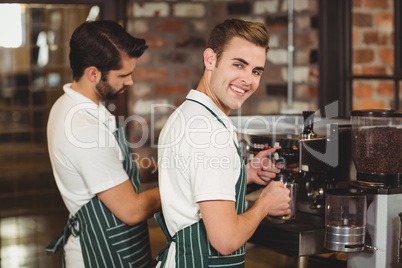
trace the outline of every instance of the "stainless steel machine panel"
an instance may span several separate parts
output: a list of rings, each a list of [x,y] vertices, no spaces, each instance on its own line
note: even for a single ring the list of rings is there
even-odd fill
[[[400,213],[399,214],[399,232],[398,245],[397,249],[398,247],[398,262],[401,263],[402,263],[402,212]]]
[[[367,229],[371,242],[372,249],[368,249],[362,252],[348,254],[348,268],[358,268],[362,267],[367,268],[401,268],[402,264],[398,262],[398,236],[399,232],[398,228],[399,214],[402,208],[402,193],[397,193],[393,194],[376,194],[372,196],[373,199],[367,210]]]

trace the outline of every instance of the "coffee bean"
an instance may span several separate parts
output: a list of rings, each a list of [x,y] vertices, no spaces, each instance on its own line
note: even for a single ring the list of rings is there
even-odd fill
[[[402,128],[392,127],[373,127],[371,128],[362,128],[353,131],[353,141],[352,139],[353,157],[357,171],[363,173],[378,173],[391,174],[402,173]]]

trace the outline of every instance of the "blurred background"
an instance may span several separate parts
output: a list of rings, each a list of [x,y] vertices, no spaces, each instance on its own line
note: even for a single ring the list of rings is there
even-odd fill
[[[335,101],[340,116],[347,118],[353,109],[391,108],[400,109],[402,102],[400,97],[402,83],[401,58],[401,26],[402,7],[399,0],[192,0],[141,1],[127,0],[108,1],[104,0],[54,1],[0,1],[0,251],[0,267],[60,267],[60,253],[54,257],[48,257],[43,249],[63,228],[68,215],[54,181],[48,155],[46,141],[46,127],[49,110],[56,99],[63,93],[62,86],[72,80],[68,57],[70,36],[75,28],[86,20],[111,19],[119,22],[134,36],[146,39],[149,48],[139,61],[134,74],[134,86],[116,101],[105,104],[120,120],[126,123],[134,152],[142,157],[136,159],[141,170],[144,189],[157,186],[156,149],[158,134],[173,109],[182,103],[188,91],[196,87],[203,71],[202,54],[210,31],[217,24],[228,18],[238,18],[265,23],[270,33],[271,39],[264,72],[258,91],[234,115],[298,114],[305,110],[320,111],[325,115],[324,108]],[[294,267],[293,259],[275,254],[275,259],[284,259],[283,263],[272,267]],[[154,256],[164,243],[164,238],[151,232],[151,239],[155,239]],[[249,267],[271,267],[266,264],[259,266],[249,261]],[[252,259],[257,259],[266,253],[257,253]]]

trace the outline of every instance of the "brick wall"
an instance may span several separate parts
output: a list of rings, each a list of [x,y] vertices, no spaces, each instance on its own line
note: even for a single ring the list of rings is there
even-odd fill
[[[243,106],[240,111],[233,111],[233,114],[276,114],[286,107],[287,85],[287,36],[288,14],[287,0],[253,0],[247,1],[215,0],[211,1],[203,0],[189,2],[184,0],[170,1],[139,1],[129,0],[127,6],[127,15],[126,28],[132,35],[146,39],[150,47],[138,63],[134,74],[135,84],[130,94],[129,103],[129,114],[138,118],[131,121],[130,138],[141,155],[149,154],[157,140],[157,134],[174,108],[181,104],[189,90],[196,87],[202,75],[203,69],[202,55],[209,33],[215,25],[227,18],[238,18],[262,22],[267,26],[271,37],[270,45],[271,49],[267,55],[266,70],[262,78],[259,90]],[[317,53],[318,45],[318,27],[317,22],[318,0],[296,0],[294,6],[294,47],[294,109],[301,111],[307,109],[316,109],[318,101],[317,93],[318,79]]]
[[[374,76],[389,75],[393,75],[394,71],[394,13],[393,0],[353,0],[353,37],[353,75],[370,75]],[[394,99],[394,82],[391,80],[367,80],[358,80],[353,83],[353,109],[392,108]]]

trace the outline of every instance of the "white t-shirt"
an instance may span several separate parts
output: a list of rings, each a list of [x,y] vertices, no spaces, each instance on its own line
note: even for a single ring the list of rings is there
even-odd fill
[[[162,210],[169,232],[172,236],[181,229],[199,221],[200,217],[198,202],[209,200],[228,200],[235,201],[235,186],[240,174],[240,159],[233,141],[238,144],[235,129],[230,120],[206,94],[191,89],[186,99],[193,99],[205,105],[210,109],[224,122],[225,127],[203,106],[192,101],[186,101],[172,114],[163,128],[159,138],[158,147],[159,186],[162,204]],[[174,259],[175,253],[174,241],[170,247],[166,267],[174,267]]]
[[[55,180],[64,202],[70,214],[74,215],[81,207],[87,203],[98,193],[116,186],[127,180],[128,176],[122,165],[123,156],[113,132],[117,129],[114,116],[102,105],[98,105],[79,93],[71,89],[71,84],[67,84],[63,87],[64,93],[55,103],[50,112],[47,128],[48,148],[52,167]],[[70,236],[69,242],[65,249],[73,248],[74,251],[80,250],[79,237]],[[71,238],[77,241],[71,243]],[[78,258],[83,256],[77,253]]]

